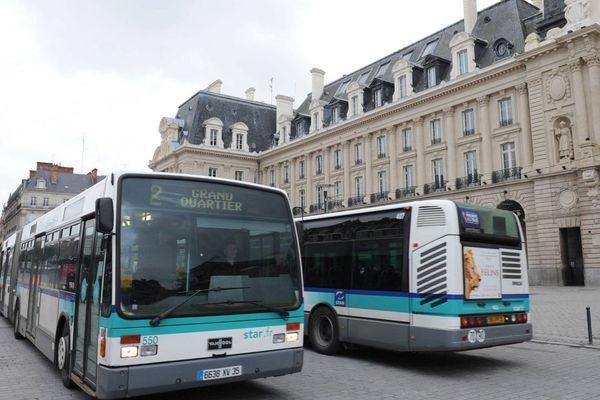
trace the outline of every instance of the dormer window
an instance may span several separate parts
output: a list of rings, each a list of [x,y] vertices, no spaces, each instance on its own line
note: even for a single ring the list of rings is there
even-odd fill
[[[459,66],[459,75],[465,74],[469,72],[468,54],[467,49],[463,49],[457,53]]]
[[[247,142],[248,132],[248,127],[245,123],[241,122],[237,122],[230,127],[230,129],[232,136],[231,141],[230,148],[240,151],[244,151],[249,152],[249,147]]]
[[[320,128],[320,123],[319,112],[315,112],[314,114],[313,112],[313,131],[318,131]]]
[[[296,136],[299,137],[305,136],[304,135],[304,125],[303,121],[300,121],[296,126]]]
[[[438,42],[437,38],[436,40],[432,41],[428,43],[427,44],[423,50],[423,51],[420,58],[422,58],[432,53],[436,46]]]
[[[358,96],[353,96],[351,99],[351,103],[352,115],[357,115],[359,114],[358,105]]]
[[[224,148],[224,145],[222,136],[223,122],[218,118],[214,117],[204,121],[203,125],[205,129],[205,137],[204,144],[215,147]]]
[[[407,80],[406,75],[402,75],[398,80],[399,96],[401,98],[403,98],[407,96]]]
[[[210,131],[210,135],[209,144],[212,146],[217,146],[218,135],[218,131],[215,129],[211,129]]]
[[[436,68],[437,67],[434,66],[427,68],[426,72],[427,82],[427,87],[430,88],[436,86],[437,84]]]
[[[237,134],[236,135],[236,149],[238,150],[242,150],[243,148],[243,143],[244,135],[240,133],[239,133]]]
[[[390,63],[389,62],[389,61],[385,63],[381,65],[380,65],[375,76],[376,77],[381,77],[384,75],[388,68]]]
[[[41,178],[37,180],[36,185],[36,189],[46,189],[46,180]]]
[[[333,108],[332,109],[332,114],[331,123],[334,124],[338,123],[340,118],[340,109],[339,107],[335,107]]]
[[[383,100],[382,91],[381,89],[377,89],[373,92],[375,108],[376,107],[381,107],[383,104]]]

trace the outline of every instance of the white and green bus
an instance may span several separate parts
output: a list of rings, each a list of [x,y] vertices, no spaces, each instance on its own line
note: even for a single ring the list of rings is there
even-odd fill
[[[527,341],[532,338],[532,327],[529,321],[529,297],[525,241],[517,216],[511,212],[444,200],[423,200],[305,217],[296,221],[302,225],[301,243],[305,290],[305,329],[316,351],[326,354],[336,353],[346,344],[357,344],[399,351],[458,351]]]
[[[120,398],[300,372],[303,362],[303,293],[298,242],[291,211],[285,192],[268,187],[207,177],[151,173],[115,173],[24,227],[14,246],[15,292],[2,300],[12,306],[15,338],[27,338],[60,369],[64,386],[78,385],[90,395],[103,399]],[[235,246],[234,260],[225,258],[226,246]]]

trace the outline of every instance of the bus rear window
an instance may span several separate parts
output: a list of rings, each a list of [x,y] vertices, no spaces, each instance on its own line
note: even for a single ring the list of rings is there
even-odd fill
[[[517,245],[520,241],[520,237],[517,219],[512,212],[504,210],[492,209],[484,208],[466,204],[457,203],[459,219],[460,233],[462,238],[476,240],[484,240],[491,243],[510,241]]]

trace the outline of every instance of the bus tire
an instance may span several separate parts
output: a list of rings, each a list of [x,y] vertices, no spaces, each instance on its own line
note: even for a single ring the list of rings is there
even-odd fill
[[[341,352],[342,346],[339,340],[339,331],[337,318],[329,308],[325,307],[319,307],[311,316],[309,326],[309,338],[314,349],[319,353],[328,355],[332,355]]]
[[[57,367],[60,372],[62,382],[65,387],[70,389],[74,387],[74,383],[70,377],[70,352],[69,348],[70,338],[68,323],[65,322],[63,326],[61,335],[58,339],[57,346]]]
[[[24,338],[24,336],[19,332],[20,324],[20,315],[19,304],[18,302],[15,308],[15,312],[14,319],[15,319],[14,324],[14,337],[16,340],[20,340]]]

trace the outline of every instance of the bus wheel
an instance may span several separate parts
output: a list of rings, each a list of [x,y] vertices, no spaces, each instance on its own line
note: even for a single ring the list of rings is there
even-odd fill
[[[20,326],[20,322],[19,311],[20,313],[19,307],[19,303],[15,308],[15,315],[14,320],[15,318],[14,327],[14,338],[18,340],[20,340],[24,338],[22,334],[19,331]]]
[[[329,308],[321,307],[316,310],[311,317],[309,325],[309,335],[311,343],[315,350],[320,353],[330,355],[338,353],[341,349],[341,344],[338,339],[339,333],[337,319],[333,312]]]
[[[69,345],[70,341],[68,324],[66,322],[63,326],[61,337],[59,338],[57,348],[57,366],[60,372],[63,385],[67,388],[73,388],[74,384],[70,377],[70,370],[69,366],[70,362],[70,356]]]

